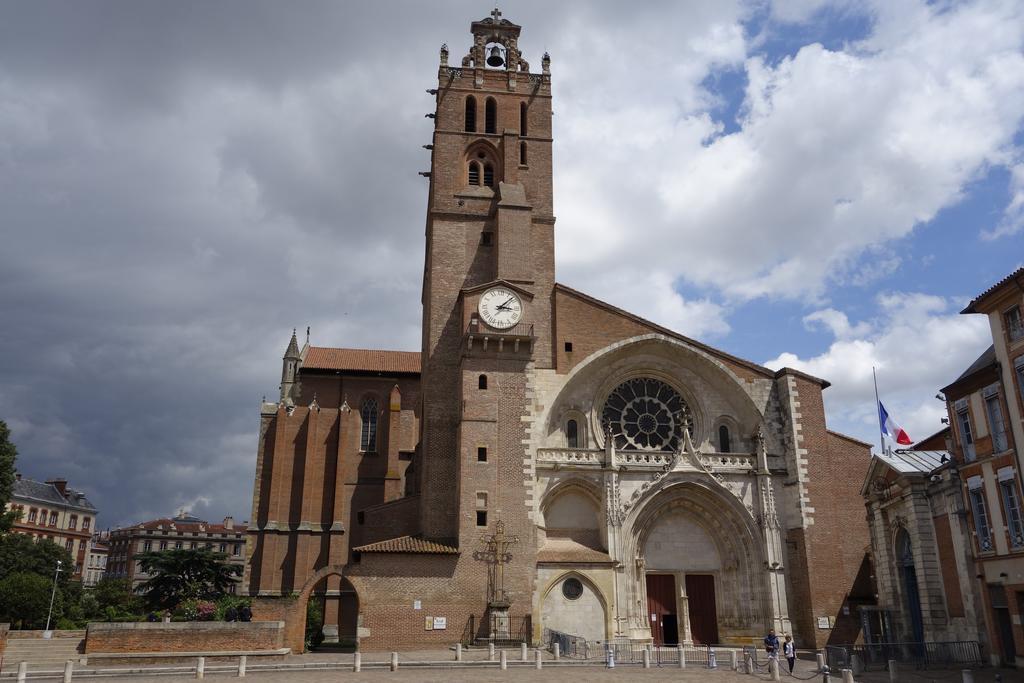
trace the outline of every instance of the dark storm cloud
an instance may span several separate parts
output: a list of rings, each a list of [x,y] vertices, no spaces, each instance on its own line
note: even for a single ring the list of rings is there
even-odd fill
[[[9,421],[20,450],[19,469],[32,478],[63,476],[93,497],[105,525],[129,523],[191,506],[198,515],[249,517],[259,397],[275,397],[280,358],[292,326],[313,325],[314,343],[415,349],[418,345],[425,181],[415,173],[428,167],[430,96],[440,42],[449,41],[456,62],[469,45],[468,24],[491,9],[480,2],[449,3],[442,11],[422,3],[248,2],[37,2],[0,5],[0,311],[0,418]],[[521,45],[535,64],[557,23],[541,24],[544,5],[535,5],[512,17],[528,26]]]

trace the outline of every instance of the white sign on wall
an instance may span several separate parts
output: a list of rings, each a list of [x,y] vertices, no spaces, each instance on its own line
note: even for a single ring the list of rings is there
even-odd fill
[[[822,617],[817,617],[817,628],[822,629],[826,629],[830,628],[830,622],[829,617],[826,616]]]
[[[414,610],[421,610],[422,608],[421,601],[419,600],[414,600],[413,607]]]
[[[433,630],[446,630],[446,617],[433,617]]]

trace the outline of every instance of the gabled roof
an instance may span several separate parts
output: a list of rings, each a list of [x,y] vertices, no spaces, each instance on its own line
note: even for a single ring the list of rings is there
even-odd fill
[[[979,295],[975,297],[961,313],[964,314],[983,312],[978,309],[979,305],[984,303],[984,300],[995,294],[1010,282],[1015,282],[1020,289],[1024,289],[1024,283],[1021,281],[1024,276],[1024,266],[1016,270],[1005,277]]]
[[[15,479],[11,497],[26,498],[52,505],[72,506],[96,512],[96,509],[83,493],[67,488],[65,489],[66,493],[62,495],[54,484],[42,482],[24,478]]]
[[[419,374],[421,370],[420,352],[416,352],[320,347],[310,346],[302,366],[302,370],[325,370],[406,374]]]
[[[768,378],[776,378],[786,374],[795,374],[806,378],[821,385],[823,389],[829,387],[830,383],[824,380],[791,368],[785,368],[775,371],[753,362],[733,355],[693,339],[615,306],[560,283],[555,283],[555,289],[580,299],[586,302],[632,320],[668,336],[675,338],[704,351],[710,355],[719,357],[741,365]]]
[[[459,552],[457,548],[421,538],[409,535],[360,546],[352,550],[363,553],[401,553],[424,554],[458,554]]]
[[[827,433],[838,438],[869,448],[873,448],[873,445],[869,443],[856,438],[831,429],[826,429]]]

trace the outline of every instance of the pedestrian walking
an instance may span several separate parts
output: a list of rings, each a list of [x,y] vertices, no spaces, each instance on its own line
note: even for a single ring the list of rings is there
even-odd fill
[[[790,673],[792,674],[795,663],[795,646],[790,635],[786,633],[783,648],[783,653],[788,663]]]

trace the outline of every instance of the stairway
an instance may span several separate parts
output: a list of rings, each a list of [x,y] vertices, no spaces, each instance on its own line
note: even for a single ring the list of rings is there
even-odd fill
[[[55,637],[49,640],[38,638],[8,638],[6,651],[3,656],[1,673],[6,674],[16,672],[21,661],[28,662],[29,671],[62,671],[68,659],[79,661],[84,642],[84,631],[80,635],[68,637]]]

